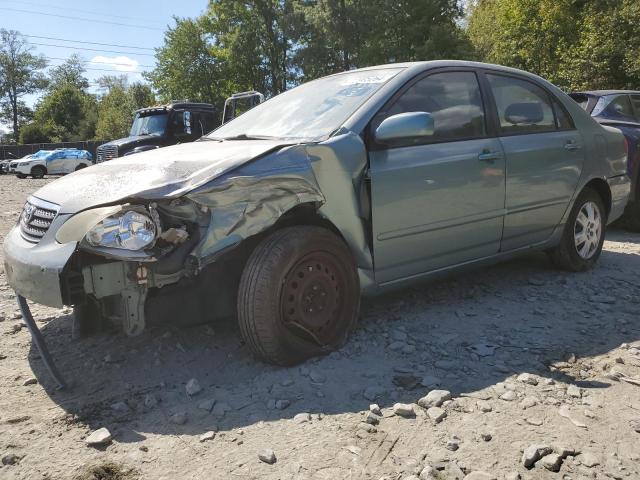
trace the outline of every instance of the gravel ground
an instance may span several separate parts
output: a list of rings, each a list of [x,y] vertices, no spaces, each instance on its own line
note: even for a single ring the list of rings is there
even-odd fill
[[[614,228],[609,234],[598,268],[578,275],[554,271],[543,253],[364,301],[359,329],[341,351],[295,368],[278,368],[255,361],[241,342],[235,323],[180,327],[187,319],[176,318],[176,324],[154,327],[134,339],[112,332],[72,342],[70,311],[34,306],[34,315],[61,370],[74,385],[69,391],[56,391],[19,316],[14,296],[1,274],[0,293],[0,478],[5,479],[382,479],[640,479],[640,237]],[[0,237],[15,223],[26,195],[50,180],[20,180],[3,175],[0,180]],[[105,445],[89,446],[102,433]]]

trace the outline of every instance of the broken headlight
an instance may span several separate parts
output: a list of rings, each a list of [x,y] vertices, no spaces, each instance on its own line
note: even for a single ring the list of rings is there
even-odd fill
[[[95,247],[101,247],[121,249],[136,251],[146,248],[154,243],[157,235],[157,228],[155,223],[151,217],[138,211],[132,210],[126,210],[105,218],[96,225],[87,233],[85,238],[88,244]]]

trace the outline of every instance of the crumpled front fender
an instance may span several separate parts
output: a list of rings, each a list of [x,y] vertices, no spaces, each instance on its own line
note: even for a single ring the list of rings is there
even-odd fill
[[[303,144],[291,146],[253,161],[225,174],[187,194],[188,198],[211,209],[211,219],[207,234],[191,254],[197,258],[200,265],[205,265],[214,260],[217,254],[271,227],[287,212],[298,205],[314,203],[318,208],[318,213],[336,226],[351,249],[359,267],[370,271],[373,267],[372,256],[366,240],[365,224],[360,207],[359,197],[362,180],[367,164],[366,150],[362,138],[352,133],[346,133],[319,144]]]

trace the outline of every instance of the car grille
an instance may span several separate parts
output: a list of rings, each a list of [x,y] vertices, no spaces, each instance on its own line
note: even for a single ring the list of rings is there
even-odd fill
[[[57,205],[31,197],[25,204],[19,220],[20,232],[24,239],[32,243],[38,243],[47,232],[51,224],[57,215],[59,207]]]
[[[105,161],[111,160],[118,157],[118,147],[115,145],[102,145],[97,148],[97,164]]]
[[[15,168],[17,167],[17,163],[11,163],[10,166],[10,168]]]

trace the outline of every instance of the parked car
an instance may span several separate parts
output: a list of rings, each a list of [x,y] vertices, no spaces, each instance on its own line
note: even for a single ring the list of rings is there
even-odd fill
[[[555,266],[572,271],[588,270],[600,256],[607,224],[621,216],[629,193],[624,136],[616,129],[601,126],[563,92],[541,78],[519,70],[474,62],[432,61],[381,66],[341,73],[309,82],[270,99],[197,141],[110,161],[47,184],[27,200],[20,221],[5,238],[4,249],[7,279],[28,313],[24,298],[55,307],[74,305],[75,327],[83,333],[102,321],[117,321],[128,335],[137,335],[152,321],[236,316],[246,345],[260,358],[284,366],[332,351],[344,343],[357,321],[361,294],[376,294],[460,269],[492,263],[536,250],[547,251]]]
[[[9,172],[15,174],[19,178],[25,178],[28,176],[35,178],[42,178],[46,175],[61,175],[71,173],[87,167],[93,164],[93,157],[89,151],[73,148],[63,148],[50,151],[48,150],[41,150],[20,160],[12,161],[9,165]]]
[[[624,134],[628,144],[629,156],[627,170],[632,182],[630,198],[622,220],[627,229],[636,232],[640,232],[640,183],[639,179],[640,173],[640,91],[610,90],[599,90],[595,91],[575,92],[569,95],[584,108],[587,112],[601,124],[616,127]]]

